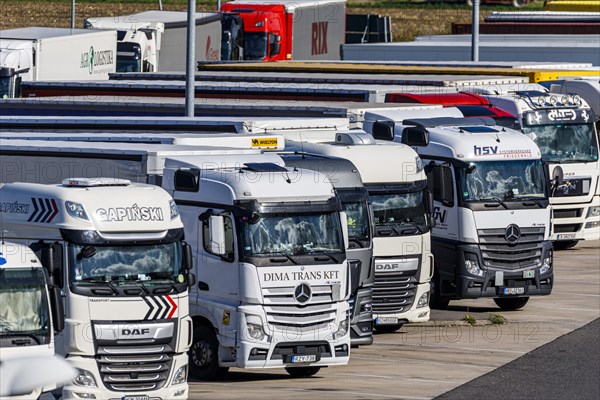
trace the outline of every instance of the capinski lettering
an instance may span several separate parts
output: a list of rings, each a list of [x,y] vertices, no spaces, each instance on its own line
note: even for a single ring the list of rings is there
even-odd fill
[[[30,204],[16,202],[4,202],[0,203],[0,212],[4,213],[27,214],[29,213],[30,205]]]
[[[135,221],[164,221],[163,214],[161,207],[139,207],[136,203],[131,207],[119,207],[103,209],[104,208],[97,209],[96,214],[101,221],[108,222]]]

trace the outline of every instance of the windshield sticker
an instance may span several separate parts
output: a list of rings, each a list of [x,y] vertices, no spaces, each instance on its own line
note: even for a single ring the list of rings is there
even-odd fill
[[[565,108],[567,109],[561,109],[539,110],[527,112],[524,119],[527,125],[545,125],[559,123],[588,123],[591,119],[590,111],[586,109],[580,110]]]
[[[103,222],[141,221],[163,221],[163,210],[159,207],[139,207],[136,203],[131,207],[118,207],[105,209],[101,208],[96,210],[96,216]]]

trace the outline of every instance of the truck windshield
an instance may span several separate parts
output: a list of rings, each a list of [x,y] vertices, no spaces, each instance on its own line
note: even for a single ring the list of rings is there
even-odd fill
[[[273,214],[261,215],[260,219],[256,224],[242,223],[243,256],[262,256],[282,254],[290,256],[320,253],[344,253],[343,240],[341,233],[341,226],[338,213],[331,212],[319,214]]]
[[[471,202],[491,200],[498,201],[505,201],[516,200],[529,197],[538,198],[546,198],[545,187],[546,183],[541,160],[505,160],[500,161],[476,162],[462,169],[461,190],[463,201]]]
[[[161,280],[166,280],[174,282],[181,282],[179,277],[182,272],[181,246],[179,242],[165,244],[149,245],[123,246],[77,245],[71,244],[69,248],[70,270],[70,279],[73,284],[105,282],[124,284],[131,282],[149,282]]]
[[[35,339],[36,343],[41,345],[40,336],[45,336],[49,334],[49,305],[46,290],[46,286],[44,274],[42,268],[32,269],[14,269],[7,268],[0,270],[0,326],[0,336],[25,336]]]
[[[524,126],[523,131],[531,136],[540,149],[542,154],[542,160],[552,162],[588,162],[598,160],[598,140],[593,123],[587,124],[563,124],[532,126]]]
[[[369,245],[370,235],[370,222],[368,204],[368,199],[365,192],[363,196],[353,195],[354,191],[352,193],[345,193],[341,191],[338,192],[343,210],[347,216],[349,239],[351,248],[356,247],[365,247]]]
[[[267,33],[263,32],[246,32],[244,38],[245,45],[244,50],[244,60],[261,60],[267,57],[267,50],[268,46]]]
[[[369,198],[373,208],[376,230],[376,236],[387,236],[416,234],[424,232],[428,227],[428,219],[426,215],[425,200],[424,191],[416,192],[402,192],[396,193],[392,192],[380,193],[374,192],[370,193]]]

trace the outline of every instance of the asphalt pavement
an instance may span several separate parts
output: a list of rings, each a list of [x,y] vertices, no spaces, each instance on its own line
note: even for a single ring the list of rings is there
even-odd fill
[[[594,400],[600,398],[600,335],[600,318],[580,328],[530,352],[519,358],[497,369],[456,388],[436,398],[436,400],[466,400],[481,399],[492,400],[527,399],[534,400],[587,399]]]

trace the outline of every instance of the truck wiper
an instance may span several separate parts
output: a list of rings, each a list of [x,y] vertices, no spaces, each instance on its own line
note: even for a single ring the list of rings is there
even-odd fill
[[[415,222],[411,220],[407,220],[409,221],[403,221],[402,224],[408,224],[412,226],[417,229],[419,233],[423,234],[424,232],[419,225]],[[407,230],[402,230],[401,233],[403,233]]]
[[[316,250],[315,253],[322,253],[327,256],[337,264],[339,263],[337,258],[336,258],[330,253],[324,250]]]
[[[378,234],[381,234],[381,230],[391,230],[394,234],[398,235],[400,234],[393,226],[389,225],[384,225],[386,226],[377,226],[376,229]],[[385,235],[388,236],[390,235]]]
[[[10,330],[7,330],[0,332],[0,336],[24,336],[33,339],[38,345],[41,344],[41,340],[34,334],[33,333],[17,331]]]
[[[532,196],[523,196],[521,197],[515,197],[515,199],[521,200],[525,202],[526,201],[532,201],[536,204],[541,208],[544,208],[544,205],[536,198]]]
[[[358,244],[359,247],[363,248],[365,247],[359,239],[353,238],[349,238],[349,242]]]
[[[484,202],[488,201],[492,201],[496,202],[506,209],[508,209],[507,205],[501,200],[499,198],[495,197],[489,197],[485,198],[480,198],[479,201],[483,201]]]
[[[102,283],[106,284],[114,293],[115,294],[119,294],[119,292],[117,288],[113,285],[111,281],[104,280],[100,279],[85,279],[81,282],[91,283],[93,284]]]
[[[284,252],[278,251],[274,251],[269,253],[270,254],[279,254],[283,256],[289,260],[291,262],[296,265],[298,265],[298,264],[291,256]]]

